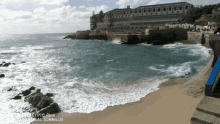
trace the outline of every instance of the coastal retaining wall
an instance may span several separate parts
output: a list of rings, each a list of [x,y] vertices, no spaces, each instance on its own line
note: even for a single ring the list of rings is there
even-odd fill
[[[213,49],[214,55],[214,59],[212,65],[213,68],[220,54],[220,35],[218,34],[210,34],[209,37],[209,44],[212,49]]]
[[[189,30],[185,29],[182,29],[178,28],[176,29],[171,29],[157,30],[149,30],[149,34],[150,36],[159,35],[163,38],[163,37],[166,38],[175,38],[175,40],[187,40],[187,35],[188,35],[187,31]]]
[[[201,44],[202,40],[201,42],[202,38],[202,34],[204,34],[205,40],[205,44],[209,44],[209,38],[211,34],[214,34],[212,33],[208,33],[194,32],[188,31],[187,34],[187,40],[193,42],[191,43]]]

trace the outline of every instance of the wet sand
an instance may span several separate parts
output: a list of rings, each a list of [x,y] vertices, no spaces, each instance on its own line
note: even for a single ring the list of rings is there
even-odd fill
[[[89,114],[69,114],[63,112],[56,114],[56,118],[64,120],[62,121],[36,121],[32,124],[73,124],[71,123],[80,124],[114,124],[112,123],[119,124],[162,124],[160,123],[167,124],[190,124],[190,119],[192,115],[195,111],[197,104],[201,101],[204,96],[204,90],[205,84],[212,70],[211,66],[214,55],[213,57],[213,53],[210,61],[207,66],[206,66],[198,73],[192,77],[171,79],[161,84],[159,90],[151,93],[147,95],[139,101],[131,103],[128,103],[124,105],[119,105],[108,107],[102,111],[93,112]]]

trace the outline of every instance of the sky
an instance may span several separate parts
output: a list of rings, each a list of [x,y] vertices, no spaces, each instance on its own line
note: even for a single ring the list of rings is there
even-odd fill
[[[93,13],[93,10],[97,15],[101,11],[106,12],[116,8],[126,8],[128,4],[132,8],[142,5],[148,5],[168,3],[177,2],[186,2],[190,3],[194,5],[204,5],[215,4],[220,3],[220,0],[0,0],[0,34],[31,34],[54,33],[74,33],[79,30],[90,30],[90,17]]]

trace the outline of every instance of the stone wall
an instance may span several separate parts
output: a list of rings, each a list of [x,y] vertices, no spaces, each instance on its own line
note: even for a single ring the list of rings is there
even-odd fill
[[[214,52],[214,59],[212,65],[213,68],[215,64],[215,63],[217,60],[220,54],[220,35],[216,34],[211,34],[209,37],[209,44],[213,50]]]
[[[194,43],[201,44],[202,34],[201,32],[191,32],[189,31],[187,32],[188,36],[187,34],[187,39],[188,41],[192,41]],[[204,33],[205,40],[205,44],[209,44],[209,38],[212,33]]]

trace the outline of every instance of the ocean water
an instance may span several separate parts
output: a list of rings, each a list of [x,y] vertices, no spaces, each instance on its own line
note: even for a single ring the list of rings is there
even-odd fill
[[[108,106],[112,106],[137,101],[151,92],[158,90],[158,85],[170,78],[185,77],[192,76],[200,71],[210,60],[209,48],[206,48],[198,44],[194,45],[174,44],[165,45],[161,47],[144,44],[140,44],[135,46],[121,45],[119,39],[112,42],[107,42],[99,40],[68,40],[62,38],[70,34],[29,34],[25,35],[0,35],[0,61],[16,63],[7,67],[0,67],[0,73],[7,77],[0,78],[0,121],[7,124],[27,124],[34,121],[29,112],[30,105],[22,100],[12,100],[10,99],[22,91],[32,86],[40,88],[43,93],[55,93],[54,99],[60,106],[63,111],[69,113],[79,112],[80,113],[90,113],[94,111],[99,111],[104,109]],[[13,86],[16,90],[8,91],[6,90]]]

